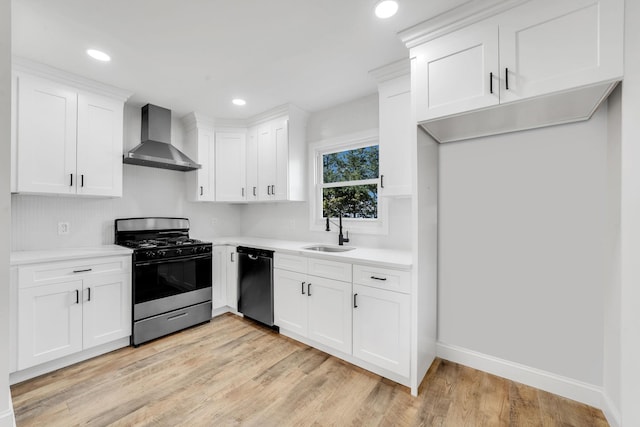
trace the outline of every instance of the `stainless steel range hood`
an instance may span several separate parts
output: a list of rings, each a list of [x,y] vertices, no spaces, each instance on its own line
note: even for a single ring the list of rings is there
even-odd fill
[[[183,171],[189,171],[201,168],[201,165],[196,163],[178,149],[171,145],[171,111],[167,109],[150,104],[146,104],[142,109],[141,143],[126,154],[123,159],[123,163],[151,167]]]

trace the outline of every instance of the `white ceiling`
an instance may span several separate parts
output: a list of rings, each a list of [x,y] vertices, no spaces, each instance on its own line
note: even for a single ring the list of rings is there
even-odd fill
[[[148,102],[172,109],[179,117],[193,110],[216,118],[245,118],[282,104],[290,102],[310,112],[316,111],[375,92],[377,84],[368,74],[369,70],[408,56],[408,52],[395,33],[468,1],[464,0],[400,0],[399,14],[387,20],[378,20],[373,13],[373,0],[12,0],[12,45],[14,54],[125,89],[134,93],[129,102],[142,105]],[[112,55],[111,63],[99,63],[84,54],[87,48],[99,48]],[[230,101],[234,96],[247,99],[246,107],[233,106]]]

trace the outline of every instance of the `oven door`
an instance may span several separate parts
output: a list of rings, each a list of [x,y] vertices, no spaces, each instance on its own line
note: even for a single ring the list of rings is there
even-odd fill
[[[134,320],[138,320],[192,305],[211,300],[212,290],[212,256],[210,253],[201,255],[140,262],[134,262],[133,282]]]

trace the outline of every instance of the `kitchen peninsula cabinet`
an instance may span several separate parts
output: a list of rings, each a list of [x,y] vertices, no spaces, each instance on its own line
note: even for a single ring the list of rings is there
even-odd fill
[[[228,306],[233,312],[237,312],[238,286],[238,268],[236,247],[229,245],[217,245],[213,247],[212,261],[213,273],[213,300],[212,304],[213,308],[213,316],[226,311]]]
[[[15,60],[13,82],[13,128],[17,130],[12,133],[12,192],[24,193],[116,197],[122,197],[123,114],[125,101],[129,96],[123,91],[93,82],[86,82],[79,77],[74,76],[23,60]]]
[[[541,0],[534,2],[516,2],[499,4],[480,14],[481,20],[465,14],[465,7],[399,33],[410,49],[416,120],[440,142],[587,119],[623,76],[623,0],[569,0],[565,1]],[[490,108],[501,108],[500,113],[490,116]],[[469,116],[472,111],[481,115]],[[447,121],[438,119],[452,117]]]

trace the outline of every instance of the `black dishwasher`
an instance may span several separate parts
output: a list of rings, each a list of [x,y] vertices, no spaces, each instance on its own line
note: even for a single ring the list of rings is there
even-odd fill
[[[273,327],[274,323],[273,304],[273,275],[272,271],[273,257],[273,251],[252,248],[240,246],[237,247],[238,259],[238,311],[246,317],[264,324]]]

